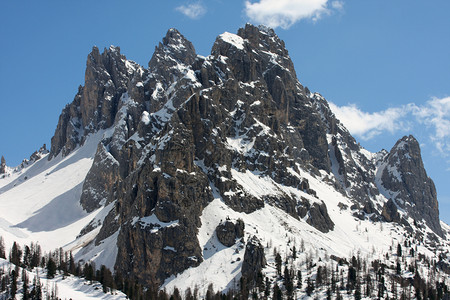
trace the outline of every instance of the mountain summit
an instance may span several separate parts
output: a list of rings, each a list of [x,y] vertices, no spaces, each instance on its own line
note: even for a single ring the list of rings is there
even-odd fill
[[[60,207],[70,198],[79,213],[57,220],[62,225],[78,224],[79,231],[65,247],[76,252],[75,258],[80,261],[92,261],[132,278],[145,286],[188,287],[200,286],[204,291],[209,283],[222,290],[235,288],[234,283],[241,278],[251,286],[257,285],[255,274],[271,274],[275,251],[281,251],[287,258],[291,249],[305,248],[304,243],[324,256],[343,257],[354,251],[369,256],[377,246],[382,253],[395,242],[417,240],[428,250],[437,249],[448,254],[448,226],[440,222],[435,186],[423,166],[418,142],[411,136],[400,139],[390,152],[370,153],[359,145],[330,109],[326,100],[319,93],[312,93],[299,82],[285,45],[272,29],[248,24],[236,34],[226,32],[218,36],[208,57],[198,56],[191,42],[175,29],[170,29],[156,49],[146,69],[125,58],[118,47],[110,47],[101,53],[95,46],[88,56],[84,86],[80,87],[73,102],[64,108],[56,128],[47,162],[35,167],[50,175],[75,162],[87,162],[83,169],[65,169],[81,177],[67,191],[47,200]],[[27,181],[18,179],[0,189],[0,201]],[[24,216],[13,222],[27,232],[31,230]],[[204,277],[192,273],[204,273]]]

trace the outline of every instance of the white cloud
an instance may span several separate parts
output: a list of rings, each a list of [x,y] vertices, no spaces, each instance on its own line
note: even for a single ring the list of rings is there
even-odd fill
[[[336,0],[331,2],[327,0],[260,0],[253,3],[247,0],[245,3],[245,12],[248,18],[253,22],[266,25],[273,28],[280,27],[286,29],[302,19],[311,19],[314,21],[318,20],[323,14],[330,14],[332,10],[338,10],[342,11],[344,2]]]
[[[409,133],[420,126],[421,131],[425,130],[431,141],[439,152],[444,156],[450,156],[450,96],[443,98],[434,98],[421,105],[412,103],[398,107],[390,108],[386,110],[379,112],[368,113],[361,110],[355,105],[339,106],[329,102],[330,107],[337,117],[352,134],[365,140],[371,139],[384,132],[389,132],[393,134],[402,131],[409,131]]]
[[[450,97],[445,98],[434,98],[429,101],[423,106],[418,106],[414,104],[409,105],[412,114],[415,116],[419,123],[423,124],[429,128],[434,129],[431,138],[440,152],[447,153],[450,151]]]
[[[331,3],[331,7],[339,11],[343,11],[344,7],[344,5],[343,1],[332,1]]]
[[[336,116],[352,134],[360,137],[364,140],[369,140],[386,131],[393,133],[402,129],[408,128],[408,123],[401,119],[408,113],[403,107],[397,108],[392,108],[379,112],[370,113],[361,111],[357,106],[352,104],[347,106],[342,106],[340,107],[330,102],[330,107]]]
[[[206,12],[206,7],[200,2],[194,2],[196,3],[191,3],[186,5],[182,5],[175,8],[175,9],[188,17],[192,19],[197,19],[204,15]]]

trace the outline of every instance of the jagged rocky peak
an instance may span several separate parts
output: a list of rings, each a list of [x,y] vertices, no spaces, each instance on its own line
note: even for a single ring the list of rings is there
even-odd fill
[[[243,278],[245,278],[250,286],[252,287],[256,285],[257,279],[260,274],[261,270],[266,266],[267,262],[265,257],[264,248],[257,236],[252,236],[248,241],[245,248],[244,258],[243,260],[241,272]]]
[[[140,67],[135,63],[126,59],[126,57],[120,53],[120,48],[112,46],[100,53],[98,48],[95,45],[87,58],[85,77],[85,85],[79,87],[78,91],[72,103],[66,106],[60,116],[55,133],[51,141],[50,159],[56,156],[60,153],[64,156],[71,152],[77,145],[82,144],[87,134],[94,132],[100,129],[105,129],[113,125],[115,117],[119,107],[119,101],[122,95],[127,89],[129,83],[136,73],[141,73]]]
[[[128,81],[130,80],[127,64],[131,64],[126,60],[125,56],[120,54],[120,48],[112,46],[108,49],[105,49],[101,55],[97,47],[93,47],[92,51],[88,56],[85,77],[85,85],[83,89],[80,106],[81,114],[81,124],[83,128],[90,132],[101,129],[110,127],[113,123],[117,108],[117,103],[122,93],[126,91]]]
[[[239,29],[238,34],[234,34],[226,32],[218,36],[214,44],[211,52],[212,56],[227,65],[221,68],[227,78],[231,77],[243,82],[250,82],[260,80],[267,80],[270,88],[277,76],[280,81],[297,81],[293,63],[289,56],[284,43],[272,30],[265,27],[257,27],[250,24],[246,24],[245,28]],[[295,83],[301,86],[298,82]]]
[[[161,63],[165,64],[170,62],[169,57],[173,58],[178,61],[186,65],[190,65],[194,63],[197,55],[194,47],[192,43],[185,38],[177,29],[171,27],[168,31],[162,42],[156,48],[155,46],[155,51],[149,63],[149,66],[152,70],[160,68]]]
[[[386,188],[387,192],[392,198],[397,206],[404,210],[408,214],[404,217],[410,217],[418,222],[423,219],[428,226],[439,236],[443,236],[443,234],[439,219],[439,211],[436,190],[433,181],[428,177],[422,161],[420,147],[418,141],[411,135],[402,138],[398,141],[384,159],[384,164],[380,171],[382,186]]]
[[[286,48],[284,41],[280,39],[273,29],[265,26],[261,25],[257,27],[251,24],[247,23],[244,28],[240,28],[238,31],[238,35],[248,42],[252,47],[259,50],[263,53],[268,51],[271,55],[271,59],[282,66],[288,70],[294,78],[297,78],[293,63]]]

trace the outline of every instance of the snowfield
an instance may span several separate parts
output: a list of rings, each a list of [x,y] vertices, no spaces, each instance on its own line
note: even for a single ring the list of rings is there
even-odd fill
[[[22,245],[32,242],[39,242],[43,251],[50,251],[73,242],[82,229],[98,214],[99,210],[93,212],[89,214],[83,210],[79,202],[82,188],[85,178],[93,162],[98,143],[104,132],[98,132],[89,136],[83,146],[78,148],[63,159],[60,155],[49,161],[46,156],[24,169],[0,180],[0,236],[4,237],[6,249],[9,249],[14,241]]]

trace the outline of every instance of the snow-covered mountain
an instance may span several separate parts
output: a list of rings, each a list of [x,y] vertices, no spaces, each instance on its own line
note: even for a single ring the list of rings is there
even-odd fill
[[[171,28],[156,49],[146,69],[126,59],[115,46],[101,53],[94,47],[87,60],[85,84],[62,112],[48,154],[44,146],[30,161],[15,169],[7,167],[3,158],[0,173],[0,233],[9,249],[14,241],[24,244],[37,240],[46,252],[60,247],[73,253],[79,262],[93,262],[130,277],[145,287],[156,286],[172,291],[177,287],[183,291],[196,288],[204,296],[212,282],[215,291],[250,290],[264,295],[262,284],[271,289],[280,284],[283,293],[292,296],[286,283],[289,273],[279,274],[279,255],[285,269],[303,271],[303,277],[294,276],[296,297],[307,295],[312,281],[316,282],[315,296],[326,297],[320,270],[329,268],[346,278],[351,278],[353,266],[362,277],[361,265],[346,260],[364,261],[367,274],[379,274],[373,262],[381,262],[388,268],[399,263],[403,270],[385,274],[403,288],[416,287],[417,276],[428,277],[430,282],[449,284],[449,226],[440,221],[435,186],[424,170],[418,142],[411,136],[400,139],[391,150],[371,153],[360,146],[335,116],[322,96],[311,92],[298,81],[293,64],[283,43],[272,29],[248,24],[236,34],[225,33],[218,36],[208,57],[196,55],[193,45],[176,30]],[[395,251],[399,245],[412,250],[403,255]],[[377,296],[378,287],[366,297]],[[393,289],[388,295],[395,296]]]

